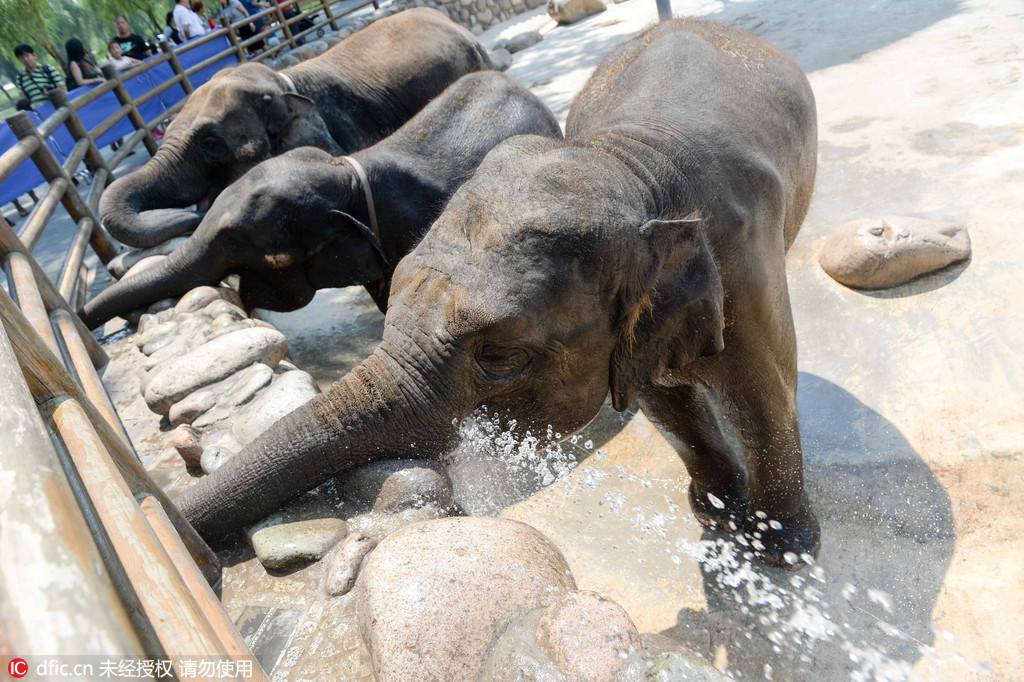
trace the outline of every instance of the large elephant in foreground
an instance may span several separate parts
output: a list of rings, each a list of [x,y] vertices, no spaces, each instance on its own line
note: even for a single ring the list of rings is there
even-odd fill
[[[81,317],[91,329],[113,317],[164,298],[180,295],[197,286],[217,283],[229,274],[240,274],[240,296],[245,307],[290,311],[308,304],[317,289],[364,284],[384,311],[393,267],[417,244],[457,188],[471,176],[489,151],[508,137],[529,133],[561,139],[561,130],[552,113],[536,96],[499,71],[487,71],[463,76],[390,137],[345,159],[314,148],[299,148],[258,164],[219,196],[195,232],[162,264],[109,287],[85,305]],[[364,171],[369,187],[365,186],[353,161]],[[371,219],[368,198],[373,200],[374,213]]]
[[[103,194],[100,207],[102,222],[114,237],[131,246],[150,247],[195,228],[202,216],[186,208],[197,203],[205,207],[228,185],[262,160],[301,146],[315,146],[334,154],[348,153],[376,143],[394,131],[465,73],[493,68],[485,49],[469,32],[432,8],[410,9],[376,22],[344,40],[320,56],[278,72],[262,64],[248,63],[222,71],[194,92],[169,127],[159,151],[144,166],[113,183]]]
[[[681,454],[692,477],[691,501],[699,520],[709,525],[745,525],[764,561],[796,568],[818,545],[819,527],[804,495],[802,456],[796,410],[796,355],[784,260],[809,205],[816,168],[816,118],[813,94],[803,72],[790,58],[748,33],[712,23],[676,19],[658,25],[620,47],[604,60],[570,109],[565,142],[536,137],[513,138],[491,152],[472,179],[460,188],[436,223],[395,271],[382,342],[372,355],[318,398],[283,418],[232,460],[184,493],[177,502],[201,535],[215,537],[253,522],[342,469],[377,458],[442,453],[453,444],[459,419],[480,406],[512,416],[528,428],[573,432],[595,416],[609,392],[618,411],[638,397],[646,412],[681,441]],[[719,420],[729,417],[743,447],[734,452]]]

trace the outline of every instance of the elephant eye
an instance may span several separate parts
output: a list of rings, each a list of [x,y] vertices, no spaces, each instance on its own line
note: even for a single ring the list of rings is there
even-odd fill
[[[518,377],[529,367],[531,360],[530,354],[521,348],[507,347],[485,344],[479,348],[476,354],[476,361],[489,379],[497,381],[507,381]]]
[[[227,157],[229,152],[227,145],[223,139],[218,136],[210,134],[202,138],[201,143],[201,148],[203,153],[210,158],[215,159],[221,159]]]

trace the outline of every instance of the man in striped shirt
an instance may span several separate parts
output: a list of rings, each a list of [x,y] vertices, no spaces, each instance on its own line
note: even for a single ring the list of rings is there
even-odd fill
[[[47,91],[64,86],[62,78],[52,66],[45,64],[38,64],[36,55],[32,47],[26,44],[22,44],[15,48],[14,55],[25,65],[25,71],[17,74],[16,79],[16,85],[25,95],[32,105],[48,101]]]

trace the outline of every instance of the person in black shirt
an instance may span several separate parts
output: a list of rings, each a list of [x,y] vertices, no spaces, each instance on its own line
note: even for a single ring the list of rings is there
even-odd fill
[[[116,21],[117,34],[112,40],[117,41],[121,49],[122,54],[129,57],[140,60],[152,55],[149,47],[143,38],[138,35],[131,32],[127,21],[124,16],[117,16]]]

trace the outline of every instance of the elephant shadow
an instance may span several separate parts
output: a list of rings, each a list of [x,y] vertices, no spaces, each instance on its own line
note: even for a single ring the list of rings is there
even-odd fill
[[[794,573],[753,565],[725,570],[714,560],[701,563],[706,610],[686,608],[678,613],[676,625],[661,632],[740,678],[802,680],[845,679],[858,672],[866,679],[906,679],[925,648],[936,640],[930,619],[954,550],[955,536],[950,498],[930,469],[893,424],[836,384],[812,374],[800,373],[798,394],[808,493],[822,526],[821,550],[816,564]],[[742,550],[726,536],[706,531],[701,539],[723,551],[722,544]]]

